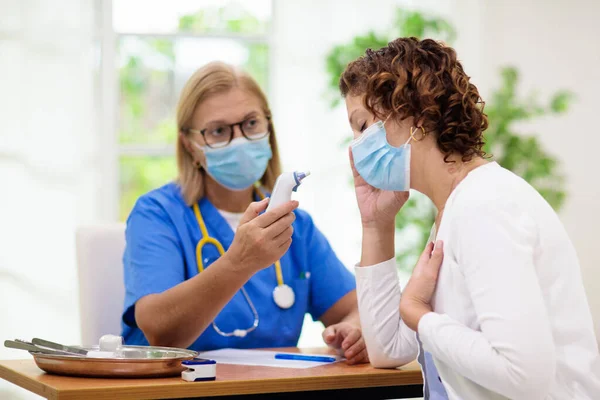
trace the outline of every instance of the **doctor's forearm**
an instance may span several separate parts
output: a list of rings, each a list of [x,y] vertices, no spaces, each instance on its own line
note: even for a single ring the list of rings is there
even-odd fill
[[[360,317],[357,304],[355,304],[355,308],[352,309],[342,320],[342,322],[347,322],[356,326],[356,327],[360,327],[361,325],[360,321]]]
[[[230,261],[226,254],[202,273],[162,293],[145,296],[136,303],[135,314],[136,321],[151,345],[187,348],[198,338],[235,294],[252,276],[252,272],[241,268]]]

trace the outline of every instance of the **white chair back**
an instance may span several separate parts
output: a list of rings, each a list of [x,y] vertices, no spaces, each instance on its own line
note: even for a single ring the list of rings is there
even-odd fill
[[[125,224],[121,223],[82,226],[77,229],[76,236],[76,249],[78,272],[81,331],[81,344],[85,346],[97,345],[101,336],[106,334],[121,335],[121,318],[123,309],[125,293],[122,258],[125,246]]]

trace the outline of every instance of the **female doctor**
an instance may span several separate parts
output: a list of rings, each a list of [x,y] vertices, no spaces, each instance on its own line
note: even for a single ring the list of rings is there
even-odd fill
[[[296,347],[306,312],[326,326],[323,337],[326,344],[340,350],[350,364],[368,361],[359,323],[354,277],[335,255],[326,239],[306,212],[297,209],[298,202],[291,201],[267,212],[268,196],[280,171],[275,132],[266,98],[256,82],[248,75],[225,64],[216,62],[207,65],[195,72],[182,90],[177,111],[177,122],[180,133],[177,143],[178,180],[141,196],[127,220],[124,260],[126,296],[123,318],[123,335],[127,344],[146,344],[189,348],[199,351],[222,348]]]
[[[488,162],[481,148],[487,121],[478,92],[465,73],[453,49],[433,41],[401,38],[350,63],[340,79],[340,88],[345,97],[350,123],[356,137],[350,148],[357,199],[363,226],[362,256],[356,272],[360,316],[371,363],[378,367],[395,367],[419,358],[424,374],[426,399],[600,399],[600,358],[576,253],[556,213],[528,183],[494,162]],[[401,293],[394,262],[394,218],[407,199],[409,187],[427,195],[438,210],[430,241],[418,262],[406,287]]]

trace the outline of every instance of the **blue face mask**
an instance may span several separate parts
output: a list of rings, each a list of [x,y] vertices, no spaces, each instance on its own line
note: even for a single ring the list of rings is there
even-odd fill
[[[378,121],[370,126],[357,138],[351,142],[351,146],[355,168],[368,184],[378,189],[392,191],[408,191],[410,187],[410,163],[411,147],[409,143],[412,137],[412,134],[405,144],[399,147],[394,147],[389,144],[387,140],[384,124],[386,122]]]
[[[243,137],[233,139],[230,144],[225,147],[219,148],[214,148],[204,147],[194,143],[199,149],[203,150],[206,158],[206,167],[207,173],[221,185],[231,190],[242,190],[251,186],[261,178],[266,170],[268,163],[272,156],[271,147],[269,141],[269,135],[259,140],[250,141]]]

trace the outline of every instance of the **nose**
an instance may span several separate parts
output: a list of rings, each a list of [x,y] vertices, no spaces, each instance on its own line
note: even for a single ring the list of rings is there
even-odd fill
[[[233,139],[240,137],[243,137],[243,134],[241,128],[241,124],[237,124],[233,126],[233,130],[232,133]]]

